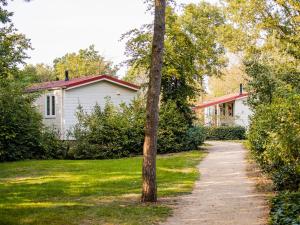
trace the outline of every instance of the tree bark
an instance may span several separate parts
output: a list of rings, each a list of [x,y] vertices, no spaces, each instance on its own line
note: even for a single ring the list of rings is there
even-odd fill
[[[164,41],[165,29],[165,22],[166,0],[155,0],[155,8],[154,31],[152,45],[152,52],[151,61],[150,76],[147,99],[146,114],[146,119],[145,136],[143,150],[143,165],[142,174],[143,178],[142,195],[141,202],[156,202],[157,200],[156,168],[157,139],[158,122],[159,114],[159,100],[161,85],[161,75],[163,60]]]

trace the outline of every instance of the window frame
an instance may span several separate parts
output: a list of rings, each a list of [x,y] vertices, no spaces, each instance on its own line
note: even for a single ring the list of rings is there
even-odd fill
[[[56,96],[53,94],[47,94],[45,97],[45,118],[55,118],[56,116]],[[48,97],[49,99],[49,109],[48,106]],[[48,108],[49,110],[49,116],[48,113]],[[54,107],[54,112],[53,109],[53,105]]]

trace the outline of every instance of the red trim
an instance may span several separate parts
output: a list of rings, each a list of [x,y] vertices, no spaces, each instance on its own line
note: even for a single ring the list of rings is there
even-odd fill
[[[246,91],[245,93],[233,95],[228,96],[224,96],[216,100],[214,100],[200,104],[194,107],[194,110],[199,109],[205,108],[215,105],[228,102],[244,97],[249,95]]]
[[[41,90],[45,90],[57,88],[69,88],[78,86],[90,83],[96,81],[107,80],[118,84],[137,91],[141,88],[140,87],[131,83],[121,80],[118,79],[114,77],[106,75],[100,75],[96,76],[92,76],[77,78],[72,79],[68,81],[58,81],[48,82],[37,84],[27,89],[28,92],[32,92]]]
[[[130,83],[122,80],[120,80],[111,76],[106,75],[102,75],[94,77],[93,77],[82,80],[80,80],[75,82],[69,83],[71,84],[67,84],[64,86],[68,88],[80,85],[87,83],[88,83],[99,80],[109,80],[120,84],[123,85],[136,89],[139,89],[140,87],[136,85]]]

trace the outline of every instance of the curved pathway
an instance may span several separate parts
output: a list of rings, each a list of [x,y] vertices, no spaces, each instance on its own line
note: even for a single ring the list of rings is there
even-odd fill
[[[209,142],[212,146],[208,148],[209,152],[208,156],[200,163],[199,168],[201,172],[200,180],[196,184],[194,190],[191,195],[187,195],[179,198],[177,207],[174,211],[174,214],[163,224],[166,225],[251,225],[260,225],[266,223],[265,219],[267,214],[267,208],[265,200],[255,192],[255,183],[248,178],[247,179],[246,170],[245,150],[240,143],[222,142]]]

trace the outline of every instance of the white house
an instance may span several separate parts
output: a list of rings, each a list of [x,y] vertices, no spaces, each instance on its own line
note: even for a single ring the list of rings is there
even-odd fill
[[[251,110],[247,104],[248,93],[240,91],[240,93],[227,95],[210,100],[211,101],[204,102],[196,106],[195,106],[194,110],[198,113],[203,113],[204,125],[209,126],[232,126],[236,125],[238,126],[249,127],[249,117],[252,113]]]
[[[106,101],[106,97],[110,98],[113,104],[118,105],[123,102],[127,104],[131,102],[137,95],[139,88],[139,86],[117,79],[111,76],[103,75],[83,77],[82,78],[68,79],[68,74],[66,74],[66,79],[64,80],[41,83],[33,86],[26,91],[31,92],[40,92],[41,94],[37,99],[35,104],[43,116],[43,121],[45,125],[56,128],[61,135],[61,139],[66,139],[68,131],[77,123],[76,114],[76,110],[80,104],[86,112],[90,112],[97,103],[102,109],[104,106]]]

